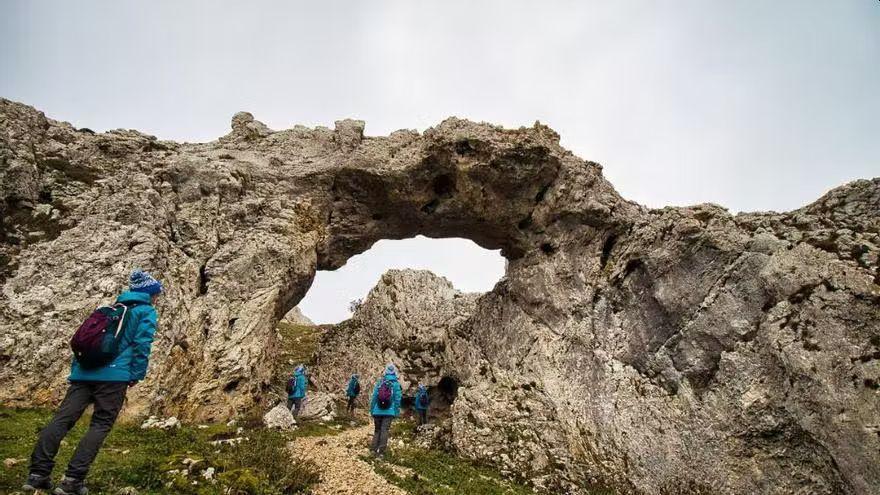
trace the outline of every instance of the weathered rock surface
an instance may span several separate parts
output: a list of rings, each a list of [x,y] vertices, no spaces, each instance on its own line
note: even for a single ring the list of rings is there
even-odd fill
[[[449,281],[426,270],[391,270],[384,274],[350,319],[333,327],[320,340],[316,355],[317,366],[313,370],[313,380],[321,389],[333,392],[344,391],[352,372],[360,374],[363,393],[367,396],[387,363],[393,363],[401,369],[400,381],[405,394],[413,395],[419,382],[431,385],[438,384],[452,366],[447,366],[445,351],[451,339],[450,331],[467,320],[476,309],[477,294],[464,294],[454,289]]]
[[[329,420],[335,418],[336,414],[336,410],[333,395],[326,392],[316,391],[308,394],[299,417],[304,420]]]
[[[263,416],[263,422],[266,427],[271,428],[285,430],[291,430],[296,428],[296,422],[290,410],[283,401],[269,411]]]
[[[794,212],[732,215],[715,205],[651,210],[622,199],[602,176],[600,165],[581,160],[559,146],[557,134],[542,125],[512,130],[450,118],[426,132],[398,131],[387,137],[364,137],[362,121],[338,121],[335,129],[301,127],[273,132],[247,114],[236,114],[231,133],[211,143],[178,144],[124,129],[100,134],[51,120],[29,107],[0,99],[0,381],[0,402],[25,405],[52,403],[60,399],[69,362],[66,340],[88,312],[121,289],[128,271],[137,266],[153,271],[167,285],[148,381],[132,389],[127,410],[202,419],[226,417],[263,404],[278,348],[273,326],[303,297],[317,269],[334,269],[378,240],[416,235],[464,237],[501,252],[510,260],[505,280],[481,298],[445,350],[461,384],[452,414],[454,445],[465,455],[528,467],[522,473],[552,491],[574,491],[593,480],[629,493],[876,493],[880,484],[880,259],[880,179],[855,181]]]
[[[281,320],[281,321],[293,324],[300,325],[314,325],[314,322],[304,315],[298,307],[293,307]]]

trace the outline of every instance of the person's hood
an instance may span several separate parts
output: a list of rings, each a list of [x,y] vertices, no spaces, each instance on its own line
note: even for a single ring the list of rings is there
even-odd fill
[[[390,374],[386,373],[384,377],[385,380],[394,381],[398,381],[398,376],[395,374]]]
[[[132,303],[147,304],[151,304],[151,297],[149,294],[142,292],[126,291],[121,294],[117,297],[117,302],[122,303]]]

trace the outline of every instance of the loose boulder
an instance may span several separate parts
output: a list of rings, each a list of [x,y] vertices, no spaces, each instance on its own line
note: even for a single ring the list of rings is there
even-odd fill
[[[299,416],[302,420],[320,420],[325,421],[334,419],[336,415],[334,398],[331,394],[324,392],[312,392],[307,397],[303,408]]]
[[[263,420],[264,425],[268,428],[271,428],[285,430],[292,430],[296,428],[296,422],[290,410],[286,406],[286,404],[282,402],[277,405],[264,415]]]

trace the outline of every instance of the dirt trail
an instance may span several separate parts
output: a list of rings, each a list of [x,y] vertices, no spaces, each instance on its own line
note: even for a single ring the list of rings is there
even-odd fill
[[[314,495],[406,495],[406,492],[391,484],[384,478],[375,472],[370,464],[359,458],[366,454],[373,429],[371,425],[346,430],[336,435],[297,438],[292,444],[294,455],[303,457],[315,462],[321,471],[321,481],[313,490]]]

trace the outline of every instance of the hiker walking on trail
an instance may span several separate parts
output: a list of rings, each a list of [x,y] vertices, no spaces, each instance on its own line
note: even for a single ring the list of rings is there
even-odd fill
[[[414,407],[417,414],[417,425],[419,426],[427,424],[427,412],[429,407],[430,399],[426,388],[423,384],[419,384],[414,403]]]
[[[348,398],[347,411],[349,415],[353,414],[355,406],[355,402],[360,393],[360,388],[359,377],[357,373],[352,374],[348,383],[346,394]]]
[[[26,491],[52,490],[51,476],[60,444],[69,431],[74,426],[90,403],[94,405],[90,427],[77,446],[59,486],[54,493],[60,495],[83,495],[87,493],[84,482],[90,467],[123,406],[127,389],[145,378],[158,317],[154,305],[162,289],[161,283],[145,272],[136,269],[129,277],[129,290],[122,293],[112,306],[97,308],[74,334],[70,344],[74,354],[67,392],[50,423],[41,431],[30,459],[29,475],[22,489]]]
[[[400,414],[400,406],[402,393],[397,374],[397,368],[392,364],[388,364],[383,377],[376,383],[373,391],[370,410],[374,420],[375,429],[371,447],[371,454],[381,457],[386,449],[391,421]]]
[[[307,382],[305,375],[305,366],[301,364],[295,368],[293,376],[289,379],[287,388],[288,396],[287,408],[291,410],[294,417],[298,416],[302,409],[303,402],[306,396]]]

